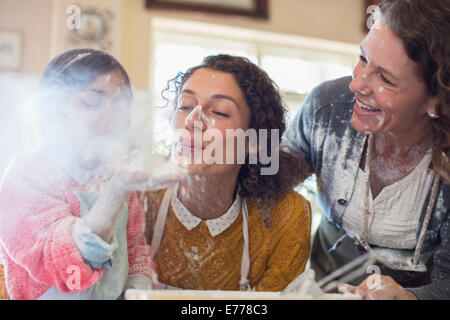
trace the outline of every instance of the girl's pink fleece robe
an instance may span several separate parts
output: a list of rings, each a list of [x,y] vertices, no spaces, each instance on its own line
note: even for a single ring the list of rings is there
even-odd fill
[[[72,274],[73,266],[79,266],[81,280],[75,291],[83,291],[102,278],[103,268],[95,270],[86,264],[72,237],[72,226],[80,216],[80,204],[67,182],[56,170],[50,166],[43,156],[36,153],[17,157],[7,171],[0,186],[0,250],[5,268],[7,289],[12,299],[37,299],[51,287],[55,287],[63,292],[70,292],[72,287],[69,278]],[[144,215],[136,193],[132,192],[127,197],[128,211],[127,238],[129,269],[129,275],[144,275],[151,278],[153,268],[150,256],[150,248],[144,237]]]

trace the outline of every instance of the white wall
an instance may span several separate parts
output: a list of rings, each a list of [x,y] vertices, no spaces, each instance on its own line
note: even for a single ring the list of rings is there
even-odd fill
[[[40,74],[43,70],[48,62],[50,57],[51,37],[51,32],[52,10],[53,0],[0,0],[0,30],[12,30],[19,31],[22,35],[22,42],[23,46],[22,57],[22,66],[21,71],[31,74]]]

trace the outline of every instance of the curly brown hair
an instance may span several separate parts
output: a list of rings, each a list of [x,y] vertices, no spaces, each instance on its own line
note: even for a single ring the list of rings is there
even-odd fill
[[[170,80],[162,94],[163,96],[174,85],[177,98],[182,87],[194,72],[204,68],[224,72],[232,75],[242,92],[250,111],[250,120],[249,127],[256,130],[267,129],[267,150],[271,150],[271,129],[279,129],[279,145],[281,142],[281,138],[286,128],[285,118],[286,110],[276,84],[271,79],[266,72],[246,58],[223,54],[207,56],[200,65],[190,68],[184,73],[179,73],[175,78]],[[250,164],[247,157],[246,162],[242,166],[239,173],[237,182],[240,188],[239,194],[253,201],[258,207],[267,224],[271,224],[268,213],[273,205],[282,195],[291,190],[309,176],[309,168],[306,162],[298,155],[294,155],[283,150],[277,150],[279,154],[279,169],[275,175],[260,175],[261,169],[264,165],[260,161],[259,156],[256,164]]]
[[[385,0],[379,5],[383,20],[394,34],[400,38],[410,59],[417,63],[420,78],[425,82],[429,93],[433,96],[438,97],[439,101],[436,109],[438,117],[432,120],[433,147],[432,162],[434,171],[450,184],[450,72],[450,0]]]

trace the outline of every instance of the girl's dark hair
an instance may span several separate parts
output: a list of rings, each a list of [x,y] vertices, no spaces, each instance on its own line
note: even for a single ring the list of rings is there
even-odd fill
[[[276,84],[270,79],[267,73],[251,62],[246,58],[221,54],[206,57],[200,65],[190,68],[184,73],[179,73],[177,77],[169,81],[166,89],[163,94],[171,88],[172,83],[175,87],[177,99],[182,87],[194,72],[203,68],[224,72],[233,75],[235,80],[242,92],[250,111],[250,119],[249,128],[257,130],[266,128],[268,132],[267,143],[267,150],[271,150],[271,134],[270,129],[279,129],[279,144],[281,144],[281,137],[286,128],[285,117],[286,111]],[[261,213],[265,219],[266,223],[270,223],[268,212],[275,202],[283,195],[304,180],[309,174],[308,166],[305,161],[283,150],[279,150],[279,171],[273,175],[261,175],[260,171],[263,166],[258,160],[258,164],[248,164],[248,160],[240,169],[237,182],[240,187],[240,195],[253,201],[261,209]]]
[[[439,101],[436,109],[438,118],[432,120],[433,146],[432,164],[436,173],[450,183],[450,56],[450,0],[384,0],[380,5],[380,10],[384,21],[391,31],[401,39],[404,47],[410,59],[417,63],[419,76],[425,83],[430,95],[438,97]]]
[[[41,89],[54,89],[74,91],[80,90],[100,76],[111,71],[119,71],[123,77],[126,87],[131,88],[130,80],[127,73],[121,64],[112,56],[106,52],[86,48],[82,49],[75,49],[69,50],[55,57],[46,68],[41,78],[40,85]]]
[[[44,141],[56,137],[54,132],[46,132],[54,127],[47,124],[60,120],[54,116],[60,116],[62,111],[64,115],[64,107],[68,96],[84,89],[98,77],[112,71],[117,71],[122,75],[124,83],[129,89],[130,96],[132,97],[133,93],[129,77],[122,65],[112,56],[106,52],[90,49],[71,49],[55,57],[48,65],[44,71],[40,81],[39,87],[35,95],[34,110],[37,123],[32,125],[24,134],[24,139],[27,146],[31,149],[35,148]]]

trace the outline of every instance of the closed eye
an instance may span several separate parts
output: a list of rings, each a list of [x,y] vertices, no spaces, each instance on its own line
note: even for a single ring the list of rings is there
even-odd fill
[[[386,78],[383,74],[380,74],[380,76],[383,82],[384,82],[389,85],[392,85],[393,87],[394,83],[393,83]]]
[[[226,114],[216,111],[213,112],[213,113],[222,117],[224,117],[228,118],[229,116],[230,115]]]
[[[83,103],[87,108],[92,109],[98,109],[100,105],[100,103],[93,103],[83,102]]]
[[[178,105],[177,110],[184,111],[191,109],[191,107],[189,106],[179,106]]]

